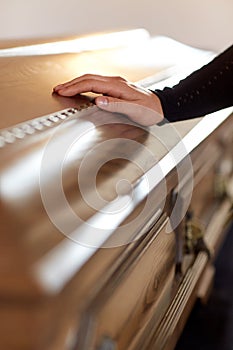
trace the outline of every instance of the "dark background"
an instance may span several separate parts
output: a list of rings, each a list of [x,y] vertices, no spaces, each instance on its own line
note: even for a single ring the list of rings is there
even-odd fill
[[[233,224],[232,224],[225,241],[215,262],[216,272],[214,286],[207,304],[202,306],[197,300],[197,302],[190,316],[183,333],[176,346],[175,350],[233,350]]]

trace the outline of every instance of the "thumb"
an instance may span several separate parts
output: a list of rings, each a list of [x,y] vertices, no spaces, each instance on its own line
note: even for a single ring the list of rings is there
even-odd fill
[[[120,99],[107,96],[98,96],[95,100],[96,105],[101,109],[110,112],[116,113],[120,113],[126,115],[133,121],[144,126],[150,126],[155,124],[159,122],[163,119],[163,116],[158,112],[142,105],[131,102],[127,102]]]
[[[111,97],[104,96],[100,96],[95,99],[95,101],[96,105],[101,109],[106,110],[110,112],[111,112],[123,113],[123,109],[122,111],[121,108],[120,103],[124,102],[120,99]],[[123,105],[122,106],[123,108]]]
[[[121,99],[108,96],[100,96],[95,99],[95,101],[96,105],[101,109],[109,112],[118,113],[126,115],[131,119],[135,121],[135,114],[138,114],[142,112],[143,107],[133,102],[125,102],[127,101]]]

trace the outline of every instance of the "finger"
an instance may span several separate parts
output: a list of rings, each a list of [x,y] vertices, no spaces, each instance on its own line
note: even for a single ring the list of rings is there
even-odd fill
[[[81,93],[90,92],[98,93],[108,95],[117,98],[126,98],[127,100],[127,95],[129,95],[129,91],[127,94],[127,89],[129,89],[127,86],[118,81],[114,81],[113,83],[110,83],[106,81],[102,81],[94,79],[86,79],[69,86],[63,87],[56,91],[59,94],[63,96],[73,96]]]
[[[54,91],[56,91],[62,88],[65,88],[80,82],[84,80],[90,80],[90,79],[102,81],[107,81],[111,79],[124,80],[123,78],[119,77],[106,76],[93,74],[85,74],[81,76],[80,76],[65,83],[61,84],[58,85],[54,87]]]
[[[53,89],[56,93],[59,89],[62,89],[73,85],[87,79],[93,79],[102,81],[105,80],[103,76],[91,74],[85,74],[62,84],[60,84],[54,87]]]

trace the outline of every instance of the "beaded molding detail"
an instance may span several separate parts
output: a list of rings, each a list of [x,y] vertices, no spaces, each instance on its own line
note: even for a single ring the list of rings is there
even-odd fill
[[[89,108],[95,105],[91,102],[84,104],[77,108],[70,108],[66,109],[44,116],[39,117],[16,125],[6,129],[0,130],[0,148],[4,147],[8,144],[12,144],[16,142],[17,139],[23,139],[27,135],[31,135],[38,131],[46,130],[44,129],[48,128],[53,127],[76,113],[88,108]]]

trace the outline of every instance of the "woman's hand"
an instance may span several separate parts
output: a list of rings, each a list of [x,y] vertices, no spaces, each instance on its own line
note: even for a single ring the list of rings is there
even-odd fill
[[[149,126],[157,123],[163,120],[163,110],[159,98],[152,92],[131,83],[120,77],[112,77],[97,75],[87,74],[60,85],[55,86],[53,91],[62,96],[73,96],[77,94],[88,92],[95,92],[93,93],[103,94],[103,96],[99,96],[95,98],[95,102],[98,107],[109,112],[115,112],[125,114],[133,121],[145,126]]]

